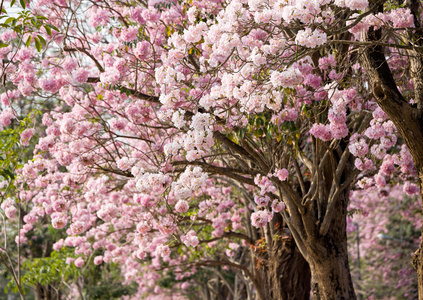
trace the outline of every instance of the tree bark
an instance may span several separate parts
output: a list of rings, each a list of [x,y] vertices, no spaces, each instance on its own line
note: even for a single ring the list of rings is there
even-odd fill
[[[349,267],[347,244],[346,225],[346,216],[349,197],[349,189],[346,189],[336,200],[336,214],[334,217],[328,233],[324,236],[316,239],[320,249],[325,249],[325,253],[319,251],[310,253],[306,258],[310,266],[312,278],[313,299],[320,300],[349,299],[356,299],[355,293]]]
[[[293,300],[302,299],[306,300],[310,298],[311,282],[311,275],[310,268],[307,262],[299,251],[291,237],[283,236],[274,242],[272,249],[266,264],[259,269],[256,274],[263,289],[263,294],[265,299],[286,300]]]
[[[312,286],[313,292],[313,296],[315,300],[326,299],[355,299],[356,297],[354,291],[351,277],[349,273],[348,260],[348,256],[337,253],[334,250],[334,254],[322,260],[316,260],[311,266],[311,272],[313,280]]]
[[[412,264],[415,270],[416,270],[418,281],[418,294],[419,300],[423,300],[423,247],[423,241],[422,241],[419,248],[414,254],[412,260]],[[421,194],[421,199],[423,199],[423,168],[419,168],[418,172],[419,178],[419,182]],[[422,237],[423,235],[423,226],[422,228]],[[423,154],[423,150],[422,148],[422,152]]]
[[[341,141],[339,146],[331,152],[332,158],[330,162],[322,164],[323,168],[320,174],[320,184],[318,188],[320,197],[315,201],[306,202],[306,210],[302,213],[295,215],[293,205],[288,206],[293,217],[285,216],[296,243],[299,249],[310,266],[312,279],[312,287],[314,299],[323,300],[346,299],[356,299],[349,267],[347,245],[346,223],[347,211],[352,180],[355,178],[355,173],[353,157],[349,153],[345,142]],[[298,222],[303,222],[303,231],[298,231]],[[295,224],[294,217],[298,220]],[[321,146],[317,144],[316,149]]]

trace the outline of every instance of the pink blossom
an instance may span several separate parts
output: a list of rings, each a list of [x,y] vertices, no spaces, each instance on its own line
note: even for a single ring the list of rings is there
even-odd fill
[[[394,160],[392,156],[390,155],[386,155],[383,160],[383,162],[380,168],[379,172],[381,175],[388,176],[392,174],[395,170],[394,164]]]
[[[295,41],[299,45],[310,48],[315,48],[324,44],[327,42],[327,34],[318,29],[316,29],[312,32],[313,31],[309,28],[304,29],[306,30],[301,30],[297,33]]]
[[[74,262],[75,266],[79,268],[83,266],[85,262],[84,261],[81,257],[78,257]]]
[[[303,81],[303,77],[301,73],[298,69],[294,68],[290,68],[287,70],[282,72],[274,71],[272,73],[270,77],[270,81],[275,88],[282,86],[283,87],[293,87],[299,84]]]
[[[86,224],[84,222],[78,221],[73,223],[72,223],[70,227],[71,233],[74,235],[78,235],[84,232],[86,228]]]
[[[138,45],[134,48],[134,54],[138,59],[142,60],[149,56],[151,53],[151,48],[150,43],[146,42],[148,41],[143,41],[136,44]]]
[[[133,26],[129,27],[123,27],[121,31],[120,39],[123,41],[128,42],[130,42],[137,39],[138,28]]]
[[[345,0],[345,7],[347,7],[351,9],[352,10],[363,10],[368,7],[368,0]],[[342,3],[343,1],[336,0],[335,3],[336,4],[338,3]]]
[[[76,69],[78,65],[78,64],[76,59],[68,56],[65,59],[61,65],[65,71],[69,72],[69,73]]]
[[[414,22],[413,15],[410,10],[409,8],[398,8],[396,9],[391,11],[389,15],[390,20],[392,21],[394,29],[395,28],[414,28]]]
[[[352,143],[349,145],[349,150],[354,156],[361,157],[365,156],[368,152],[369,148],[367,142],[364,140],[366,139],[360,139]]]
[[[136,227],[138,232],[142,234],[144,234],[149,231],[151,230],[151,226],[149,223],[145,221],[140,221],[142,222],[138,223]]]
[[[33,128],[28,128],[23,131],[20,136],[20,142],[22,146],[27,146],[29,145],[29,141],[33,135],[35,131],[35,129]]]
[[[134,163],[134,160],[130,158],[126,157],[122,157],[122,158],[116,160],[118,168],[124,171],[125,171],[131,168]]]
[[[370,159],[366,158],[356,158],[355,163],[355,167],[358,169],[362,171],[368,170],[372,170],[374,169],[374,165],[373,163]]]
[[[16,213],[16,208],[13,206],[9,206],[11,207],[8,207],[4,210],[5,212],[6,217],[12,219],[15,217]]]
[[[310,134],[314,136],[316,138],[318,138],[324,141],[329,141],[332,139],[332,135],[329,126],[325,126],[324,124],[315,123],[310,130]]]
[[[189,288],[190,285],[189,282],[183,282],[181,285],[181,289],[185,290]]]
[[[89,73],[87,69],[84,68],[80,68],[73,72],[73,76],[76,81],[80,83],[83,83],[87,81]]]
[[[175,206],[175,210],[179,213],[184,213],[188,211],[189,207],[189,205],[187,201],[183,200],[179,200]]]
[[[273,212],[277,213],[284,210],[285,209],[285,205],[284,203],[277,200],[274,200],[272,203],[271,207],[272,207]]]
[[[333,138],[337,139],[341,139],[347,136],[348,134],[348,128],[346,124],[344,123],[331,123],[330,126],[330,130],[332,134]]]
[[[53,248],[55,251],[59,251],[63,246],[64,242],[63,239],[60,239],[60,240],[53,244]]]
[[[28,214],[24,216],[23,219],[25,223],[33,224],[38,220],[38,216],[37,216],[33,214]]]
[[[52,77],[47,77],[49,78],[43,78],[39,80],[39,84],[41,88],[45,91],[49,92],[53,92],[53,93],[58,91],[60,87],[58,81]]]
[[[258,173],[254,179],[254,183],[259,187],[262,189],[261,190],[260,195],[264,195],[267,193],[274,193],[276,192],[276,188],[273,184],[268,177],[259,175]]]
[[[261,210],[251,214],[251,219],[252,225],[258,228],[261,227],[263,227],[273,218],[273,214],[266,210]]]
[[[0,114],[0,127],[5,127],[11,124],[11,120],[15,118],[14,114],[13,113],[10,109],[4,109]]]
[[[357,182],[358,186],[363,189],[367,189],[371,187],[372,186],[374,182],[372,178],[366,177],[362,179]]]
[[[108,10],[104,9],[90,9],[89,12],[89,16],[90,16],[88,21],[91,26],[95,28],[95,27],[100,26],[106,26],[109,19],[109,14]]]
[[[63,216],[56,216],[58,217],[52,218],[52,226],[56,229],[61,229],[65,227],[67,223],[67,218],[66,218]]]
[[[370,124],[371,124],[371,128],[370,126],[367,130],[366,128],[365,134],[366,136],[372,139],[378,139],[385,135],[385,131],[381,123],[374,120],[372,120]]]
[[[406,182],[403,187],[404,192],[408,195],[414,195],[418,193],[419,191],[419,189],[417,185],[409,182]]]
[[[199,244],[199,240],[195,231],[194,230],[190,230],[186,235],[181,236],[181,240],[185,245],[189,247],[190,246],[195,247]]]
[[[95,265],[99,265],[101,264],[103,260],[103,256],[100,255],[95,257],[93,262],[94,262]]]
[[[162,257],[166,257],[170,255],[171,252],[169,246],[167,245],[161,245],[157,246],[156,250],[158,254]]]
[[[34,53],[33,48],[23,48],[19,50],[16,55],[16,59],[23,61],[29,60],[29,59],[33,57]]]
[[[283,169],[276,169],[273,175],[274,176],[275,176],[281,181],[285,181],[287,178],[289,174],[288,170],[285,168],[281,168]]]
[[[271,199],[267,196],[263,196],[265,197],[259,196],[255,196],[254,199],[255,203],[260,207],[266,207],[270,200]]]
[[[376,174],[374,178],[375,178],[375,182],[377,187],[382,187],[386,185],[386,180],[384,176],[379,174]]]

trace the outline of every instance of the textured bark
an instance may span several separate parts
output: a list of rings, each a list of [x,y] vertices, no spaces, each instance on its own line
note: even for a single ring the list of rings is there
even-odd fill
[[[312,286],[314,299],[356,299],[349,267],[347,246],[346,225],[346,208],[348,204],[348,195],[349,191],[342,193],[337,201],[337,213],[334,217],[333,222],[326,236],[318,240],[326,249],[326,255],[320,255],[317,257],[308,257],[310,265],[312,277]]]
[[[291,300],[302,299],[306,300],[310,298],[311,282],[311,277],[310,268],[307,262],[299,251],[292,239],[284,237],[286,238],[275,241],[272,248],[273,250],[269,256],[267,264],[258,270],[257,275],[259,278],[260,283],[263,288],[263,294],[265,299],[286,300]]]
[[[420,245],[419,249],[415,252],[412,260],[412,264],[417,273],[418,283],[418,290],[419,300],[423,300],[423,247],[423,241]],[[423,200],[423,168],[420,168],[419,172],[418,170],[419,180],[421,193],[421,197]],[[423,234],[423,226],[422,228],[422,236]],[[423,153],[423,148],[422,151]]]
[[[311,268],[313,278],[313,282],[312,286],[314,299],[318,300],[323,299],[355,299],[356,297],[353,288],[350,276],[345,276],[346,272],[345,266],[347,262],[344,256],[336,256],[335,256],[316,262]]]
[[[346,221],[351,183],[356,173],[352,156],[348,150],[346,142],[340,141],[340,145],[330,152],[317,150],[316,155],[320,154],[322,168],[318,179],[313,179],[320,183],[318,187],[319,199],[306,203],[307,210],[299,216],[304,228],[303,232],[296,231],[297,226],[291,220],[288,224],[299,249],[310,266],[312,278],[312,287],[314,299],[324,300],[343,299],[356,299],[349,268],[347,246]],[[323,161],[325,154],[331,155],[332,159]],[[317,142],[316,148],[325,149]],[[312,187],[316,182],[311,182]]]

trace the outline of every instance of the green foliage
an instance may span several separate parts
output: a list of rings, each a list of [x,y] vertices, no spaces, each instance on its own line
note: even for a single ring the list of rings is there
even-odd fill
[[[25,43],[28,48],[33,40],[36,49],[40,52],[47,44],[46,40],[39,34],[33,35],[34,32],[40,32],[41,28],[44,28],[48,35],[52,36],[52,30],[59,32],[58,28],[51,24],[46,22],[47,18],[43,16],[32,16],[30,11],[26,10],[26,4],[25,0],[20,0],[21,7],[25,10],[19,12],[17,17],[12,17],[7,15],[7,12],[3,10],[4,15],[0,16],[0,20],[4,18],[4,21],[0,23],[0,27],[7,29],[11,29],[17,33],[21,35],[26,33],[30,33]],[[5,47],[10,46],[6,43],[0,41],[0,47]],[[11,1],[11,8],[15,3],[17,1]]]
[[[85,290],[86,296],[87,294],[87,299],[98,300],[121,299],[122,296],[134,294],[137,290],[137,285],[134,283],[130,285],[126,286],[122,285],[123,280],[121,274],[120,269],[118,265],[113,263],[109,263],[111,264],[97,266],[93,264],[88,264],[87,267],[83,275],[86,283]]]
[[[175,1],[169,2],[164,1],[160,3],[156,3],[154,6],[154,8],[156,8],[159,13],[164,11],[165,9],[169,9],[173,6],[171,5],[176,5],[176,3]]]
[[[32,111],[22,120],[18,123],[14,121],[11,126],[0,131],[0,182],[5,181],[9,182],[0,190],[5,192],[5,197],[12,197],[16,188],[14,185],[14,181],[16,177],[16,170],[22,167],[26,159],[25,154],[32,151],[33,147],[20,147],[20,134],[26,129],[33,125],[33,119],[41,112],[37,111]]]
[[[177,281],[174,272],[173,274],[173,270],[169,270],[164,276],[162,276],[158,282],[158,285],[163,288],[169,289],[173,287],[176,283],[179,283],[179,281]]]
[[[67,282],[80,276],[81,270],[73,264],[66,264],[66,258],[75,256],[72,250],[67,248],[62,248],[59,252],[53,251],[50,256],[51,257],[27,259],[22,266],[22,283],[26,288],[26,290],[31,287],[38,285],[46,286],[51,285],[60,286],[62,282]],[[10,279],[7,289],[16,293],[18,290],[14,281]]]
[[[15,167],[19,165],[19,155],[17,147],[16,147],[19,141],[20,137],[20,129],[7,128],[0,132],[0,174],[3,178],[3,180],[14,180],[15,176],[14,171]]]
[[[271,120],[271,113],[266,113],[257,114],[249,116],[247,127],[236,130],[235,134],[231,134],[227,137],[236,143],[239,143],[247,137],[254,138],[252,139],[262,140],[268,143],[275,140],[279,143],[281,141],[285,143],[292,144],[296,145],[299,137],[299,131],[294,121],[286,121],[279,125],[275,125]]]

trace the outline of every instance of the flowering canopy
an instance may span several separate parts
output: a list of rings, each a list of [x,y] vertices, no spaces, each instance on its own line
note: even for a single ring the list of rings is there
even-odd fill
[[[270,234],[277,217],[282,217],[303,254],[310,264],[313,256],[323,255],[328,236],[337,244],[338,238],[345,241],[346,211],[349,191],[357,178],[359,188],[382,187],[390,180],[405,181],[404,189],[409,194],[418,193],[418,186],[407,181],[415,176],[414,164],[406,145],[400,144],[396,127],[374,100],[362,52],[370,45],[361,33],[382,28],[386,32],[387,60],[397,83],[409,102],[413,104],[412,81],[407,66],[407,49],[401,42],[415,26],[416,18],[410,9],[387,3],[380,9],[382,2],[354,1],[265,0],[201,1],[32,1],[28,7],[34,15],[46,16],[53,26],[40,27],[38,32],[20,35],[11,30],[4,31],[0,37],[8,46],[0,49],[0,56],[9,63],[2,69],[10,81],[1,97],[4,109],[0,115],[0,126],[7,127],[17,115],[14,102],[21,98],[54,99],[57,108],[43,115],[42,124],[46,129],[40,132],[33,159],[21,169],[18,182],[24,190],[21,199],[32,203],[32,209],[24,218],[25,224],[33,224],[45,214],[50,215],[53,228],[67,228],[68,237],[54,245],[57,249],[64,245],[74,247],[76,254],[81,254],[74,264],[81,267],[95,250],[94,264],[112,261],[122,263],[127,281],[138,281],[141,294],[151,288],[158,275],[143,265],[147,261],[159,270],[162,262],[179,267],[178,279],[189,276],[196,270],[182,272],[181,260],[189,263],[189,255],[178,256],[175,250],[184,248],[187,253],[199,252],[202,259],[209,260],[205,244],[221,243],[230,258],[238,248],[240,239],[248,244],[256,227]],[[27,146],[35,131],[28,128],[21,134],[21,146]],[[8,217],[14,217],[13,201],[9,200],[1,205]],[[32,226],[26,226],[20,232],[20,243]],[[42,49],[35,44],[44,40]],[[343,245],[340,253],[347,253]]]

